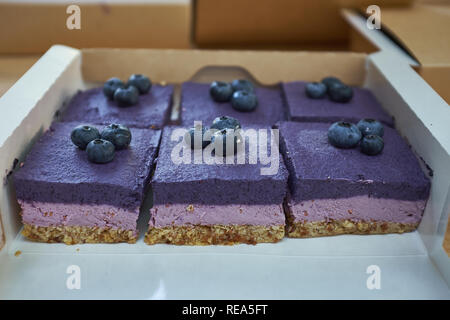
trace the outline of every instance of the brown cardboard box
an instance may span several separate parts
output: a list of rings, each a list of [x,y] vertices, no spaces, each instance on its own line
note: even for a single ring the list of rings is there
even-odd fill
[[[44,3],[16,3],[12,2],[0,3],[0,53],[43,53],[52,45],[56,43],[85,48],[92,47],[165,48],[190,48],[190,5],[189,0],[173,0],[165,2],[160,0],[133,3],[100,1],[92,2],[81,2],[77,4],[81,10],[81,29],[69,30],[66,25],[66,21],[70,14],[66,13],[67,8],[71,3],[61,0]]]
[[[450,32],[450,5],[428,5],[418,4],[409,8],[395,8],[383,9],[381,13],[382,27],[392,38],[418,62],[419,66],[415,67],[416,71],[449,103],[450,99],[450,40],[449,36]],[[353,31],[352,41],[350,46],[352,50],[360,52],[372,52],[377,43],[369,43],[365,37],[367,35]]]
[[[347,44],[349,29],[338,10],[343,7],[358,7],[371,5],[373,1],[367,0],[276,0],[193,0],[193,41],[197,46],[210,48],[219,47],[234,47],[243,46],[255,48],[266,45],[277,46],[281,45],[306,44],[315,50],[314,45],[326,43],[329,47],[335,44],[341,47]],[[413,0],[382,0],[377,2],[378,6],[409,5]],[[300,47],[304,50],[309,48]]]

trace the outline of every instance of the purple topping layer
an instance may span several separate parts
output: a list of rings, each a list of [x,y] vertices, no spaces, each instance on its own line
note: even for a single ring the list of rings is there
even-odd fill
[[[363,118],[373,118],[393,128],[394,124],[393,118],[386,113],[374,96],[368,89],[353,87],[354,94],[352,100],[347,103],[339,103],[331,101],[327,96],[322,99],[312,99],[307,96],[305,92],[305,87],[308,82],[297,81],[296,82],[282,83],[282,87],[288,110],[288,116],[291,121],[310,122],[334,122],[342,120],[356,123]]]
[[[197,83],[191,82],[186,82],[182,84],[181,103],[181,111],[182,125],[189,127],[193,126],[195,121],[202,121],[205,126],[209,126],[216,117],[223,116],[230,116],[239,120],[243,124],[257,124],[270,126],[279,121],[285,119],[285,110],[282,98],[280,88],[254,88],[258,99],[258,106],[253,112],[241,112],[233,109],[230,102],[220,103],[214,101],[211,97],[209,91],[210,84]]]
[[[285,217],[281,204],[257,205],[242,205],[238,204],[218,205],[208,205],[196,204],[192,205],[186,204],[174,204],[170,205],[157,205],[151,209],[151,218],[149,223],[150,227],[155,227],[159,228],[176,225],[176,226],[191,225],[256,225],[260,226],[285,225]]]
[[[116,102],[110,100],[104,95],[101,87],[78,92],[71,100],[62,117],[62,121],[69,122],[83,122],[97,124],[102,124],[119,123],[130,127],[160,129],[169,121],[170,117],[171,105],[173,90],[173,86],[169,85],[165,86],[153,85],[149,93],[140,95],[138,104],[130,107],[119,107]]]
[[[269,164],[263,164],[258,160],[256,164],[250,164],[248,159],[249,153],[249,146],[246,142],[246,157],[245,164],[207,164],[203,162],[195,165],[193,161],[189,164],[175,164],[171,158],[172,149],[182,141],[182,136],[175,141],[171,141],[171,135],[176,127],[166,127],[163,131],[161,145],[152,182],[154,204],[182,203],[223,204],[281,204],[286,194],[288,174],[280,154],[278,158],[278,169],[275,175],[261,175],[261,168],[267,168]],[[191,150],[182,142],[184,150]],[[191,153],[191,159],[195,158]],[[234,163],[238,162],[234,157]],[[271,152],[268,145],[269,153]]]
[[[116,151],[113,161],[106,164],[97,164],[89,162],[86,152],[73,145],[70,138],[71,130],[80,123],[55,123],[35,144],[27,157],[23,167],[14,174],[17,197],[23,201],[33,201],[58,203],[93,204],[108,204],[123,208],[130,208],[134,209],[140,206],[156,154],[161,132],[156,130],[137,129],[131,128],[132,138],[130,146],[126,149]],[[96,126],[100,131],[103,126]]]
[[[330,124],[316,123],[283,122],[279,124],[281,140],[280,149],[284,156],[290,174],[289,181],[290,190],[293,201],[300,201],[314,199],[329,199],[346,198],[361,195],[366,195],[377,198],[387,198],[407,200],[414,200],[427,199],[429,194],[430,182],[421,169],[418,161],[406,143],[394,129],[385,126],[384,141],[384,150],[376,156],[369,156],[360,152],[359,148],[347,149],[340,149],[328,144],[327,133]]]

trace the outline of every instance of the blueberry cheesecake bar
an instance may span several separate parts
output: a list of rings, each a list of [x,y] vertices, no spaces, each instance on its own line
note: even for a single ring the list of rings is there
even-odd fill
[[[212,126],[222,129],[213,135],[211,143],[199,143],[197,150],[192,142],[187,142],[186,137],[195,137],[197,129],[200,137],[205,133],[203,129],[195,128],[186,132],[184,138],[178,135],[178,139],[172,139],[175,131],[181,127],[166,127],[163,131],[160,150],[152,182],[154,204],[145,240],[146,244],[167,243],[181,245],[191,245],[232,244],[241,243],[254,244],[262,242],[276,242],[284,238],[285,220],[282,205],[287,188],[287,180],[288,174],[281,157],[278,153],[272,158],[277,169],[269,174],[261,174],[261,169],[266,166],[259,161],[251,164],[249,160],[251,142],[244,133],[234,140],[236,153],[219,153],[216,146],[213,154],[224,159],[222,163],[195,162],[195,152],[206,152],[210,146],[217,143],[228,151],[226,141],[231,144],[232,139],[227,140],[228,128],[241,125],[233,119],[219,116],[220,121],[215,121]],[[179,163],[172,161],[173,150],[182,153],[188,153],[192,161]],[[239,153],[244,151],[245,162],[238,162]],[[236,146],[246,140],[240,150]],[[230,156],[234,164],[227,163]],[[267,131],[270,138],[270,130],[266,127]],[[270,152],[274,150],[268,146]]]
[[[385,112],[380,104],[372,93],[368,89],[348,86],[338,79],[333,77],[328,77],[319,82],[314,82],[310,83],[302,81],[285,82],[281,84],[283,94],[287,107],[288,118],[290,121],[309,122],[332,122],[341,121],[356,122],[363,118],[369,118],[376,119],[387,126],[394,127],[394,121],[392,117]]]
[[[423,172],[417,159],[406,143],[395,130],[375,120],[362,119],[357,125],[342,121],[332,124],[316,123],[283,122],[278,125],[280,132],[280,145],[289,173],[289,194],[285,203],[285,210],[287,218],[287,228],[286,232],[288,237],[310,237],[343,234],[360,234],[401,233],[415,230],[420,222],[429,195],[430,181]]]
[[[173,90],[173,85],[167,85],[165,86],[152,84],[149,78],[142,75],[131,75],[126,84],[117,78],[112,78],[105,82],[104,86],[78,92],[71,100],[62,115],[61,120],[67,122],[82,122],[96,124],[120,123],[129,127],[160,129],[169,122],[170,118]]]
[[[215,80],[212,84],[204,83],[186,82],[182,84],[181,95],[181,124],[184,126],[193,126],[194,121],[202,121],[208,124],[216,118],[225,114],[238,119],[243,125],[250,124],[256,124],[266,126],[270,126],[281,120],[285,120],[285,111],[280,88],[255,87],[250,81],[244,80],[235,80],[230,83]]]
[[[119,124],[111,124],[105,127],[88,125],[77,123],[64,122],[53,124],[33,146],[22,166],[14,175],[15,186],[24,226],[22,233],[28,239],[41,242],[62,242],[67,244],[88,243],[135,242],[138,234],[136,224],[144,194],[148,186],[152,167],[157,151],[161,132],[156,130],[129,128]]]

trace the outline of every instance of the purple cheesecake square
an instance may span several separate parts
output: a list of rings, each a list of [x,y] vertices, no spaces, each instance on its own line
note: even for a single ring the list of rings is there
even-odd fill
[[[184,128],[180,127],[168,127],[163,131],[160,149],[154,175],[152,179],[153,196],[155,204],[177,203],[189,203],[218,204],[222,205],[235,203],[242,204],[256,204],[281,203],[284,198],[286,191],[287,171],[280,155],[278,170],[275,175],[261,175],[261,168],[269,166],[258,161],[254,164],[249,164],[249,153],[247,149],[245,164],[237,164],[235,158],[235,164],[207,164],[203,162],[199,164],[190,163],[175,164],[172,160],[172,152],[177,145],[183,144],[183,150],[191,150],[184,143],[181,136],[175,135],[174,130]],[[246,127],[242,129],[252,129],[255,127]],[[270,127],[261,127],[269,131]],[[246,148],[250,147],[247,142]]]
[[[295,82],[282,83],[282,88],[288,111],[288,117],[290,121],[309,122],[327,122],[346,121],[355,123],[364,118],[370,118],[375,119],[391,127],[394,127],[394,120],[382,107],[370,90],[363,88],[353,87],[354,96],[348,103],[340,103],[331,101],[327,96],[321,99],[313,99],[308,97],[305,92],[305,87],[308,82],[300,81],[293,81]]]
[[[70,136],[72,130],[78,123],[66,123],[54,123],[33,146],[23,165],[14,175],[17,198],[22,208],[22,215],[26,236],[33,240],[48,242],[62,242],[66,243],[135,241],[137,236],[136,223],[140,207],[149,184],[150,175],[162,131],[155,130],[131,128],[132,139],[128,149],[116,150],[114,160],[105,164],[91,163],[87,158],[87,153],[72,144]]]
[[[222,158],[224,163],[219,164],[203,160],[195,162],[195,152],[206,153],[207,148],[193,151],[184,143],[182,135],[176,132],[182,127],[166,127],[163,131],[160,149],[154,174],[151,182],[152,186],[154,206],[151,210],[151,215],[146,240],[147,244],[161,243],[184,244],[221,244],[275,242],[283,238],[285,222],[282,204],[286,194],[288,174],[281,155],[275,151],[278,145],[267,142],[268,154],[273,154],[274,171],[263,175],[261,169],[269,167],[268,162],[258,161],[250,162],[250,146],[255,146],[248,137],[249,130],[241,137],[246,141],[245,152],[241,158],[246,160],[239,164],[238,156],[244,153],[243,148],[234,156],[229,156],[233,163],[227,163],[227,158]],[[189,154],[190,163],[174,160],[174,155]],[[265,129],[270,139],[271,135],[270,127],[247,127],[243,130]]]
[[[209,126],[216,117],[225,116],[230,116],[237,119],[243,124],[256,124],[270,126],[277,122],[285,119],[286,115],[284,104],[282,99],[281,90],[278,88],[265,88],[259,87],[254,89],[258,100],[258,106],[253,112],[241,112],[233,109],[230,102],[217,103],[211,97],[209,92],[210,84],[188,82],[182,83],[181,102],[181,124],[186,127],[193,126],[195,121],[202,121],[203,125]]]
[[[406,143],[394,129],[385,126],[383,151],[374,157],[361,153],[358,147],[351,149],[340,149],[329,144],[327,136],[329,124],[320,123],[283,122],[278,125],[281,137],[280,148],[284,156],[289,173],[289,181],[290,197],[286,204],[286,209],[291,226],[290,233],[294,236],[299,236],[299,232],[307,236],[323,227],[325,233],[339,230],[343,233],[369,233],[402,232],[414,230],[421,220],[424,208],[429,195],[430,181],[422,170],[418,160]],[[344,232],[340,223],[349,223],[349,232]]]
[[[173,89],[172,85],[163,86],[159,85],[153,85],[149,93],[140,95],[138,104],[127,107],[119,107],[115,101],[109,99],[104,95],[101,87],[78,92],[71,100],[63,113],[61,120],[65,122],[82,122],[96,124],[102,124],[119,123],[131,127],[151,129],[160,129],[169,122],[170,118]]]

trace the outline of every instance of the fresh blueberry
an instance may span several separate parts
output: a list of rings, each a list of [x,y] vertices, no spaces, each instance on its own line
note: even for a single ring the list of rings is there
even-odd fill
[[[115,148],[118,150],[126,148],[130,144],[132,137],[131,132],[126,126],[119,124],[111,124],[106,126],[101,133],[101,139],[107,140],[114,144]]]
[[[336,147],[341,148],[351,148],[356,146],[361,139],[362,135],[356,125],[347,122],[339,121],[341,122],[336,122],[331,125],[328,130],[328,139],[331,144]]]
[[[384,143],[383,138],[377,135],[367,135],[362,138],[360,145],[361,152],[368,155],[374,155],[378,154],[382,151],[384,147]]]
[[[328,87],[328,92],[330,99],[331,100],[335,102],[344,103],[348,102],[352,99],[353,95],[353,90],[351,87],[341,83],[342,84],[332,84],[332,85]]]
[[[129,86],[133,86],[137,88],[140,94],[145,94],[149,92],[151,88],[152,84],[151,80],[147,77],[143,75],[139,74],[134,74],[129,77],[127,84]]]
[[[254,91],[254,87],[252,83],[250,81],[242,79],[236,79],[238,80],[233,80],[231,84],[233,91],[243,91],[252,92]]]
[[[226,116],[222,116],[214,119],[212,125],[211,124],[211,129],[220,130],[227,128],[233,129],[236,130],[241,128],[241,126],[240,122],[236,119],[232,117]]]
[[[115,152],[115,148],[113,144],[109,141],[102,139],[95,139],[88,144],[86,149],[89,161],[96,163],[107,163],[113,160]]]
[[[234,155],[237,151],[238,146],[242,141],[242,137],[240,134],[241,129],[233,130],[235,129],[225,128],[214,133],[211,138],[211,141],[214,145],[214,151],[216,155],[221,156],[227,156]]]
[[[378,121],[373,119],[369,119],[368,118],[360,120],[357,124],[357,126],[361,132],[363,136],[370,135],[377,135],[381,137],[384,135],[384,128],[382,124]]]
[[[313,82],[311,83],[307,83],[305,89],[306,95],[311,98],[316,99],[320,99],[326,96],[327,88],[325,84],[317,82]]]
[[[114,99],[118,104],[120,106],[129,106],[137,104],[139,100],[139,91],[136,87],[131,85],[125,88],[119,88],[115,91],[114,95]]]
[[[123,82],[119,79],[114,77],[112,78],[111,78],[104,83],[103,90],[104,95],[109,99],[113,100],[115,91],[119,88],[123,88],[125,86]]]
[[[230,100],[233,94],[233,89],[230,83],[218,81],[215,81],[211,83],[209,92],[213,100],[217,102],[226,102]]]
[[[90,141],[100,138],[100,134],[97,128],[87,125],[79,125],[72,130],[71,135],[71,139],[74,144],[81,149],[85,150],[87,146]]]
[[[256,95],[252,92],[243,91],[241,90],[242,91],[237,91],[233,93],[231,100],[232,107],[236,110],[243,112],[250,112],[254,110],[257,106],[258,105],[258,101]]]
[[[329,76],[331,77],[326,77],[321,80],[321,82],[327,87],[327,91],[333,85],[338,84],[342,84],[341,80],[335,77],[333,77]]]
[[[198,126],[192,127],[185,133],[184,140],[187,145],[190,145],[191,149],[201,148],[203,149],[204,148],[210,143],[210,139],[205,139],[206,134],[207,136],[208,128],[204,127],[200,125],[196,125]],[[195,142],[198,141],[197,143]]]

